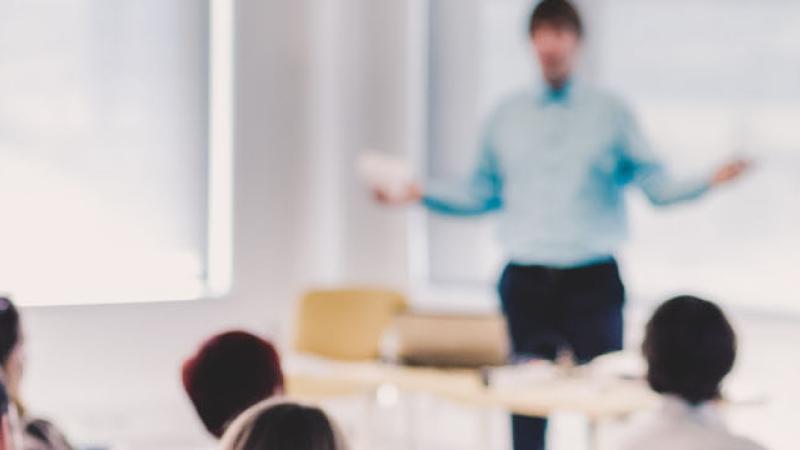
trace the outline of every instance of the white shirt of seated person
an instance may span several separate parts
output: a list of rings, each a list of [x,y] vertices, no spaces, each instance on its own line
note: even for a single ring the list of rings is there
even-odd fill
[[[660,408],[650,413],[644,414],[634,419],[625,429],[620,450],[766,450],[764,447],[748,439],[737,436],[729,431],[723,421],[717,406],[709,402],[696,406],[691,405],[679,397],[668,395],[664,397]]]

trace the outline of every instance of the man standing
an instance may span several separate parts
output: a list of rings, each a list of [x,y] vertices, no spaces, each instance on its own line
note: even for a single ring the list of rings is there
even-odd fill
[[[599,355],[622,349],[624,289],[613,254],[626,235],[624,190],[629,184],[639,187],[653,204],[661,206],[696,199],[715,187],[738,177],[748,166],[743,160],[726,164],[710,176],[692,180],[673,180],[652,152],[629,108],[613,95],[573,79],[583,37],[583,24],[575,7],[568,0],[543,0],[534,10],[529,23],[530,42],[542,69],[544,85],[515,94],[498,106],[486,122],[478,161],[469,181],[461,183],[432,183],[424,187],[412,185],[400,199],[377,190],[376,197],[384,203],[403,204],[420,201],[432,211],[452,215],[466,216],[500,212],[499,238],[509,261],[498,284],[502,307],[508,322],[513,351],[517,356],[554,358],[560,350],[570,350],[578,362],[587,362]],[[543,450],[546,420],[514,416],[512,422],[515,450]]]

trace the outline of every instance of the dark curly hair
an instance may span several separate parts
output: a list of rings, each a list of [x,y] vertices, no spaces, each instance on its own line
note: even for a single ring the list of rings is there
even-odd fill
[[[713,303],[693,296],[680,296],[667,301],[658,308],[647,325],[645,339],[643,345],[643,352],[648,364],[647,381],[656,392],[677,395],[692,404],[697,404],[720,397],[720,383],[732,369],[736,356],[736,338],[734,330],[720,308]]]
[[[284,379],[278,354],[272,344],[259,337],[244,331],[231,331],[214,336],[206,341],[195,354],[183,363],[182,378],[184,387],[204,425],[211,434],[217,437],[221,437],[229,423],[239,414],[256,403],[280,393],[283,389]]]

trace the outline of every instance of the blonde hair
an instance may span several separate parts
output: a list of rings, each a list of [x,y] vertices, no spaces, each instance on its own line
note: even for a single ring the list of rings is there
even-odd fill
[[[304,438],[308,448],[298,447],[298,443],[291,444],[292,450],[348,450],[348,447],[338,426],[324,411],[317,407],[282,398],[265,400],[251,407],[236,418],[227,429],[221,440],[220,450],[282,450],[287,447],[287,443]],[[287,420],[294,420],[293,424],[282,423],[278,429],[269,431],[263,429],[264,423],[259,421],[264,419],[271,413],[280,413],[280,410],[286,410],[280,419]],[[252,447],[255,442],[262,442],[266,441],[272,443],[266,446]],[[285,413],[292,414],[291,418],[287,417]],[[298,423],[297,419],[305,419]],[[316,423],[311,422],[316,419]]]

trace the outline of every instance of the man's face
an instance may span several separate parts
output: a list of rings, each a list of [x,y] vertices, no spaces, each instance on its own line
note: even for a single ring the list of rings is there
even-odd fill
[[[574,29],[568,27],[545,23],[538,26],[531,36],[531,41],[533,48],[540,63],[544,78],[549,84],[558,86],[562,84],[570,77],[577,62],[580,48],[580,38]]]

